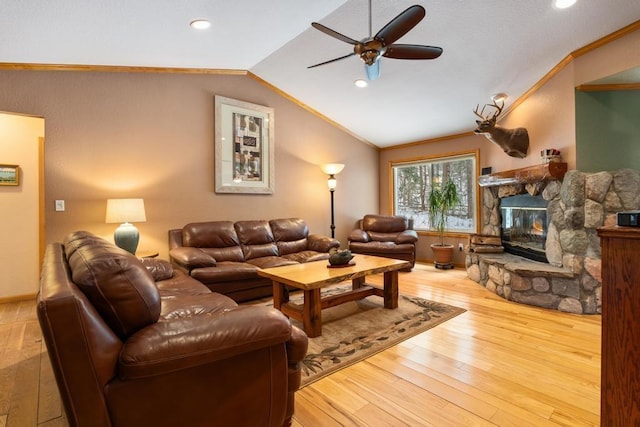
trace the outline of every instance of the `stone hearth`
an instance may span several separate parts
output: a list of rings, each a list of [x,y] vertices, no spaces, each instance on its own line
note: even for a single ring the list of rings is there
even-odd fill
[[[545,250],[549,264],[533,261],[510,254],[489,254],[467,253],[466,264],[468,277],[508,300],[568,312],[589,314],[600,313],[602,291],[600,242],[596,229],[604,225],[616,224],[616,212],[640,209],[640,171],[625,169],[613,172],[585,173],[575,170],[567,172],[563,180],[549,179],[533,182],[483,187],[482,234],[500,236],[500,198],[527,192],[532,195],[541,194],[548,203],[547,213],[549,225]]]

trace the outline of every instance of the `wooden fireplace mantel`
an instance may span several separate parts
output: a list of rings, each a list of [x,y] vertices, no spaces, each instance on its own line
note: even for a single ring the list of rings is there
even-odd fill
[[[550,180],[562,180],[567,170],[567,163],[563,162],[550,162],[543,164],[517,169],[499,172],[487,175],[483,175],[479,177],[479,186],[484,187],[523,183],[523,184]]]

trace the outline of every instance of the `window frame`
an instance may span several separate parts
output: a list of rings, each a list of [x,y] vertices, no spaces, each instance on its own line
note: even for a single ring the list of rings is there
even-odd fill
[[[396,210],[396,179],[395,167],[405,165],[425,163],[442,163],[443,161],[452,160],[463,157],[474,157],[474,189],[475,201],[474,205],[475,211],[475,225],[474,230],[464,231],[446,231],[444,235],[447,237],[463,237],[472,234],[478,234],[481,226],[480,207],[481,198],[479,182],[480,170],[480,158],[479,149],[471,150],[442,154],[430,155],[389,161],[388,174],[389,179],[390,209],[393,215],[400,215]],[[429,229],[415,229],[419,235],[430,236],[435,236],[439,235],[436,231]]]

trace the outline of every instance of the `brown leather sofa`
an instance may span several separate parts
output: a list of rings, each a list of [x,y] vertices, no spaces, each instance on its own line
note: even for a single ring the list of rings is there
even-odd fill
[[[360,227],[352,231],[348,238],[350,251],[354,253],[384,257],[403,260],[411,262],[411,268],[402,271],[410,271],[415,264],[416,244],[418,237],[416,231],[412,229],[412,224],[406,217],[402,216],[376,215],[371,214],[364,216],[360,223]]]
[[[260,298],[272,295],[272,281],[258,276],[258,269],[329,259],[329,249],[340,247],[339,241],[329,237],[309,233],[308,227],[304,220],[297,218],[247,221],[217,221],[190,223],[179,229],[169,230],[169,254],[173,266],[208,286],[212,291],[224,294],[239,302]]]
[[[294,394],[300,384],[300,362],[307,351],[307,336],[277,310],[258,306],[239,306],[228,297],[215,293],[179,270],[175,272],[168,261],[138,258],[87,231],[68,235],[63,244],[56,243],[48,245],[43,266],[37,305],[37,313],[69,424],[75,426],[290,426],[294,405]]]

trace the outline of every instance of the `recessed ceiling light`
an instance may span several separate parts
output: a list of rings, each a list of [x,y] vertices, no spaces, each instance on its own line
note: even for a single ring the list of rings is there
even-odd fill
[[[198,30],[202,30],[210,28],[211,24],[208,20],[201,19],[197,19],[190,22],[190,26],[193,28]]]
[[[491,96],[491,100],[494,102],[504,102],[508,97],[508,95],[504,93],[497,93]]]
[[[576,3],[577,0],[554,0],[553,4],[556,9],[564,9],[568,8],[572,6]]]
[[[366,80],[362,79],[357,79],[359,80],[355,80],[354,84],[359,88],[364,88],[368,86],[368,82]]]

